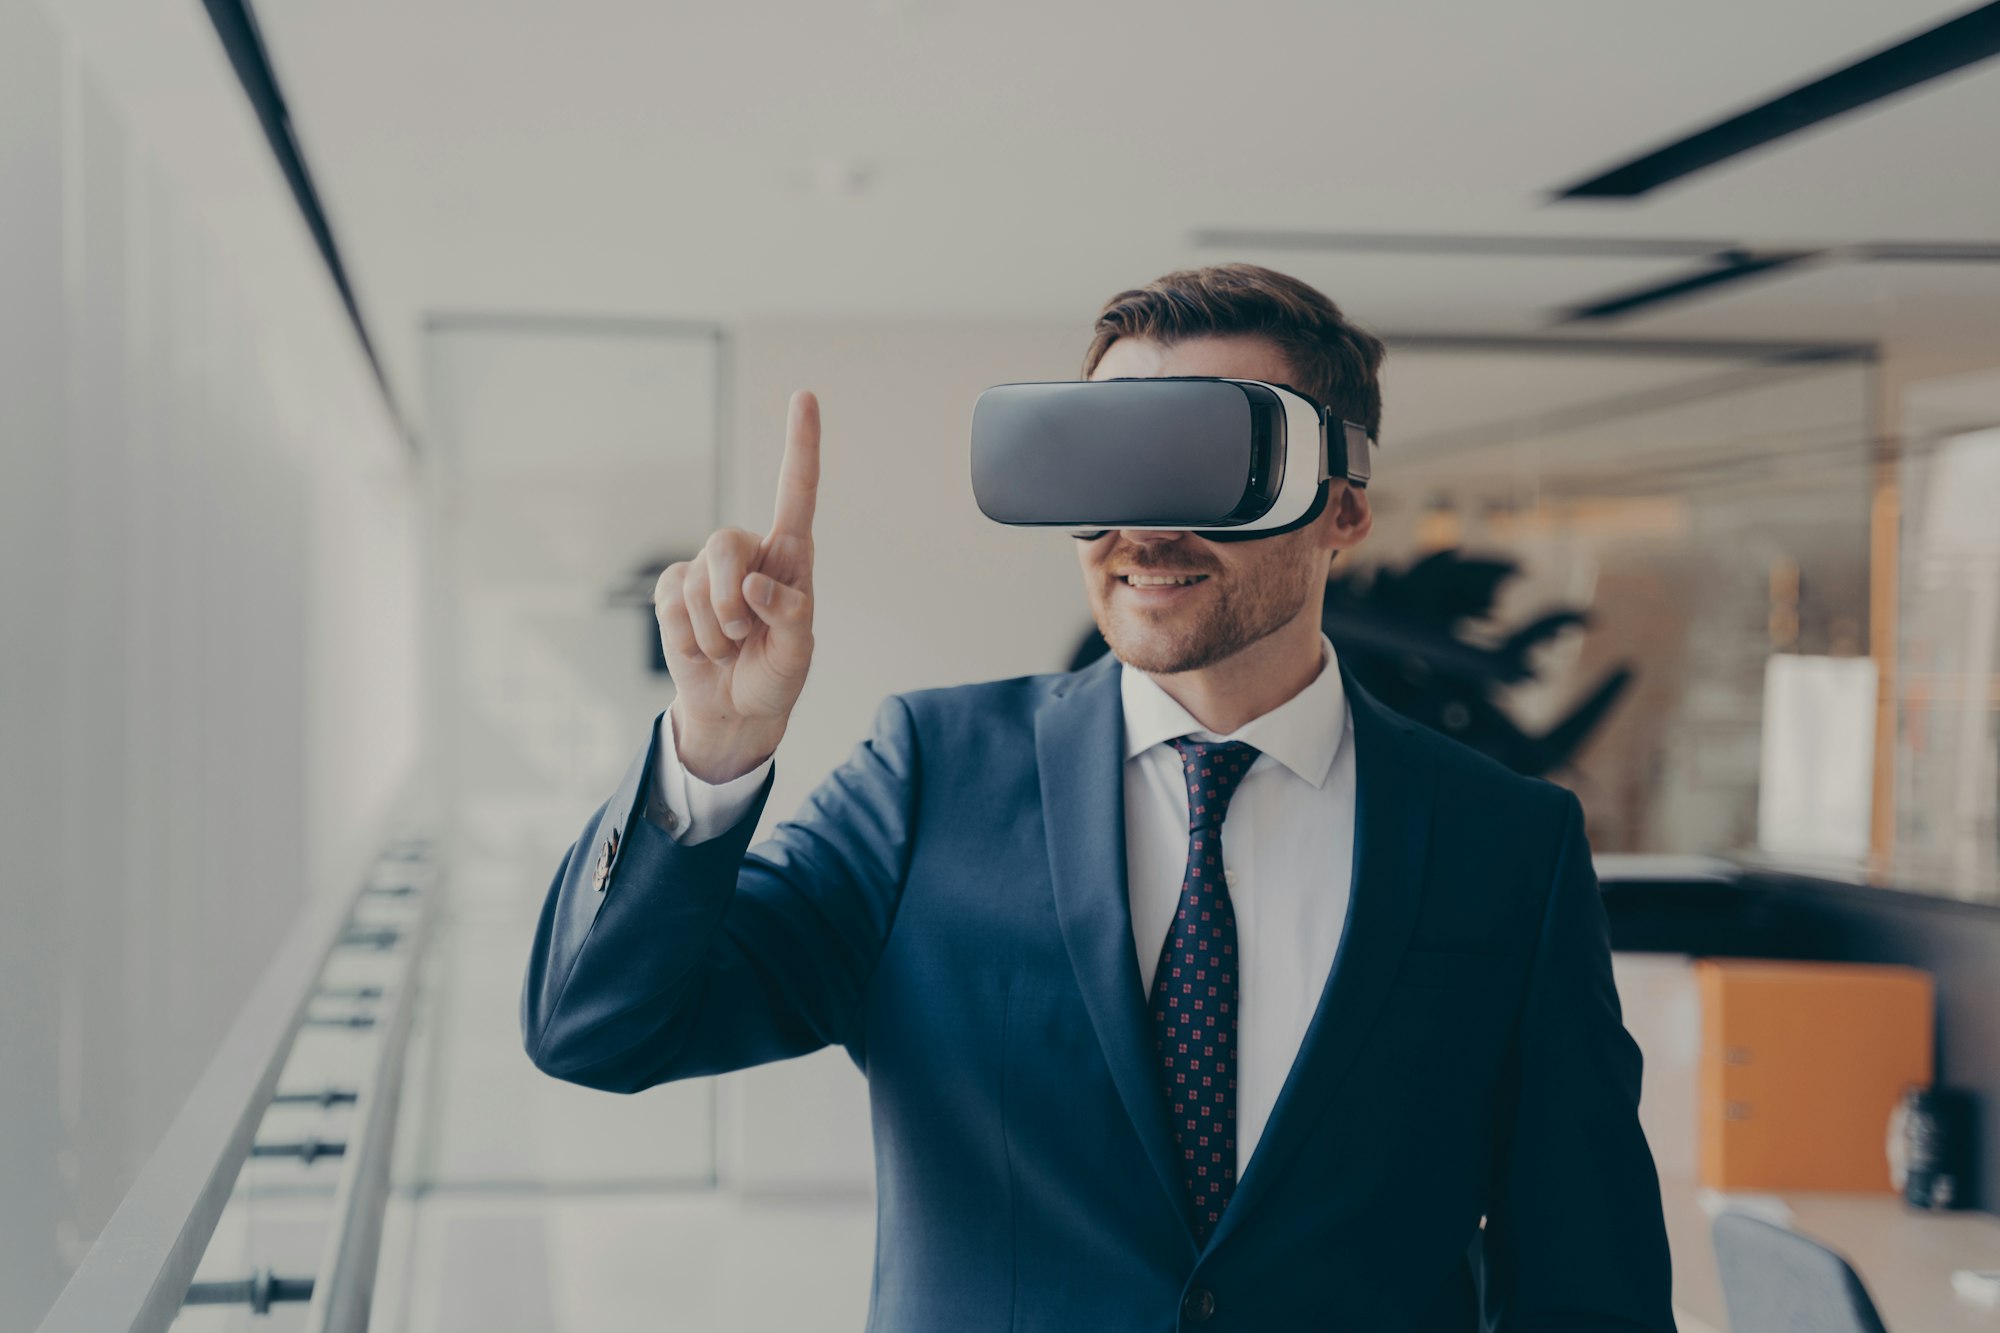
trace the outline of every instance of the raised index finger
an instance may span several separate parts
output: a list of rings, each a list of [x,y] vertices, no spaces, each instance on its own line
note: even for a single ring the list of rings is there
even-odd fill
[[[793,393],[789,407],[786,447],[781,466],[771,535],[809,537],[814,516],[819,478],[820,420],[816,396],[807,389]]]

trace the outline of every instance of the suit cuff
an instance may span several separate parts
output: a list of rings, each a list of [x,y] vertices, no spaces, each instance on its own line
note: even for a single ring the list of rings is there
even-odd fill
[[[773,756],[750,771],[723,784],[712,784],[687,771],[679,758],[673,735],[671,710],[664,710],[656,721],[660,743],[654,748],[657,757],[646,807],[647,818],[667,831],[680,845],[691,846],[712,838],[730,829],[750,809],[774,763]]]

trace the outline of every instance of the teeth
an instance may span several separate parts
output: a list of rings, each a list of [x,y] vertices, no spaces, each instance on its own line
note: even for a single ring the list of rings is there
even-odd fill
[[[1198,581],[1202,576],[1175,577],[1167,576],[1150,576],[1132,574],[1125,576],[1128,583],[1135,587],[1172,586],[1191,584]]]

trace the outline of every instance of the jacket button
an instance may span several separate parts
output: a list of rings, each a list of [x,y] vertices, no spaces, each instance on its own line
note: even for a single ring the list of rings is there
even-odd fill
[[[1211,1291],[1197,1286],[1189,1291],[1184,1298],[1182,1306],[1182,1316],[1188,1323],[1206,1323],[1215,1312],[1215,1299]]]
[[[602,849],[593,871],[593,886],[600,894],[606,889],[617,854],[619,843],[618,831],[614,827]]]

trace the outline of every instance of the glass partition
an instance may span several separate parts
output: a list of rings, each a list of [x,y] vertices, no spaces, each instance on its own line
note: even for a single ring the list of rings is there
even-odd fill
[[[1510,564],[1489,605],[1460,600],[1453,633],[1501,662],[1482,694],[1521,733],[1502,748],[1579,792],[1598,853],[1715,853],[1757,846],[1768,680],[1775,657],[1860,660],[1866,654],[1874,364],[1862,349],[1659,346],[1630,351],[1609,343],[1555,347],[1391,348],[1377,525],[1357,580],[1455,559],[1463,596],[1486,576],[1473,562]],[[1582,624],[1534,627],[1539,619],[1574,611]],[[1856,725],[1872,726],[1873,698],[1865,699]]]
[[[427,333],[430,486],[435,548],[433,691],[454,885],[437,946],[438,992],[427,1077],[433,1087],[410,1184],[426,1190],[495,1192],[708,1187],[715,1177],[714,1087],[707,1079],[660,1087],[642,1099],[610,1097],[542,1075],[522,1053],[518,1000],[538,909],[565,849],[642,748],[665,695],[650,594],[660,568],[697,550],[716,524],[722,346],[713,328],[667,323],[480,315],[435,318]]]
[[[1903,512],[1900,561],[1896,769],[1898,801],[1891,877],[1896,883],[1961,898],[2000,903],[2000,691],[2000,486],[2000,426],[1920,438],[1901,460]]]

